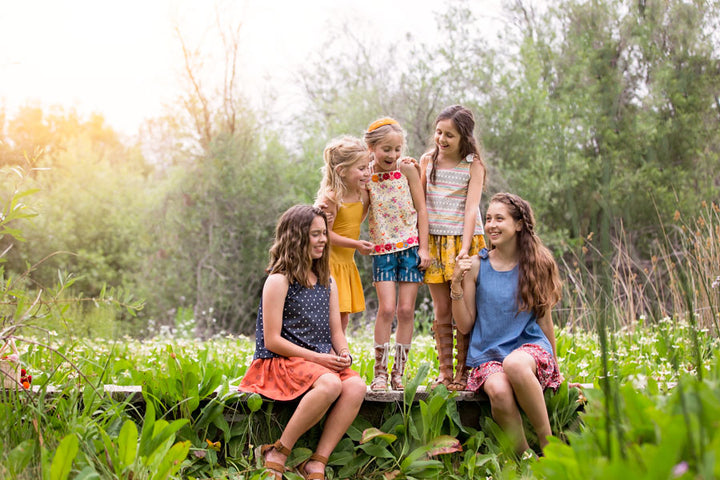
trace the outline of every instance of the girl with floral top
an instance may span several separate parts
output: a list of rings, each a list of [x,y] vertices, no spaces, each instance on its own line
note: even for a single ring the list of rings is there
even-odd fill
[[[369,219],[369,231],[373,247],[371,254],[373,258],[373,281],[377,291],[378,305],[374,334],[374,351],[375,357],[374,378],[370,388],[374,390],[385,390],[388,386],[388,361],[392,323],[397,318],[396,339],[394,349],[394,358],[390,381],[391,388],[400,390],[404,388],[402,379],[412,340],[416,299],[419,287],[423,280],[423,272],[430,262],[428,247],[428,225],[424,194],[418,171],[413,162],[401,160],[406,135],[397,121],[391,118],[381,118],[370,125],[364,135],[364,139],[372,156],[372,175],[368,184],[370,202]]]

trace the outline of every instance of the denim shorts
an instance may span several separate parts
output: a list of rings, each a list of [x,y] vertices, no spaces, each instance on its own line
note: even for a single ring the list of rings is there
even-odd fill
[[[420,261],[418,254],[418,247],[416,246],[405,250],[379,255],[373,256],[373,282],[385,281],[418,283],[423,281],[424,274],[418,268]]]

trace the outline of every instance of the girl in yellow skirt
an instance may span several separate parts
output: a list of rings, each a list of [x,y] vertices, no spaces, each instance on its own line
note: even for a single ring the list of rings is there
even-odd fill
[[[342,327],[346,331],[350,314],[365,311],[365,300],[360,276],[354,260],[355,249],[364,255],[370,254],[373,246],[371,242],[359,239],[361,222],[366,218],[369,204],[367,186],[370,176],[369,162],[370,154],[361,140],[354,137],[346,136],[331,141],[324,150],[323,178],[317,195],[316,204],[322,207],[327,213],[330,232],[330,263],[331,275],[337,284]]]
[[[258,393],[271,399],[284,401],[303,397],[276,443],[261,446],[256,453],[277,480],[282,478],[286,460],[297,440],[327,413],[323,430],[314,455],[297,467],[297,473],[306,479],[323,479],[328,458],[357,415],[365,395],[366,385],[357,372],[350,369],[352,361],[346,338],[340,324],[337,288],[330,275],[326,213],[316,207],[300,205],[292,207],[280,218],[270,252],[269,275],[264,286],[256,324],[256,347],[254,359],[239,387],[240,391]]]
[[[439,376],[435,384],[444,384],[449,390],[465,390],[467,383],[467,369],[465,365],[469,340],[467,335],[456,331],[456,370],[453,376],[453,336],[454,330],[450,284],[457,258],[476,255],[485,245],[482,223],[479,207],[485,178],[485,167],[473,132],[475,124],[472,112],[458,104],[443,110],[435,120],[434,148],[421,158],[422,182],[425,188],[429,227],[429,248],[432,261],[425,273],[424,281],[428,284],[434,307],[434,318],[433,328],[439,360]]]

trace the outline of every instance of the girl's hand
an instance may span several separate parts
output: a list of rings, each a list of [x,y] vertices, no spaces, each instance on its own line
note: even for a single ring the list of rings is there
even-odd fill
[[[363,240],[359,240],[359,245],[357,248],[358,252],[359,252],[363,255],[369,255],[373,250],[374,244],[368,241]]]
[[[317,362],[319,364],[333,371],[338,372],[350,367],[352,361],[349,352],[345,356],[332,353],[326,354],[322,354]]]
[[[401,157],[400,162],[405,164],[414,166],[418,172],[418,176],[422,174],[421,167],[418,161],[412,157]]]
[[[467,255],[467,253],[461,253],[456,259],[455,267],[453,273],[452,283],[458,282],[461,284],[467,271],[471,270],[472,264],[472,258]]]
[[[464,257],[468,257],[468,250],[462,247],[456,258],[456,262],[460,259]]]
[[[329,204],[325,201],[319,201],[314,206],[324,211],[326,215],[328,225],[333,225],[335,217],[335,213],[334,209],[331,209]]]
[[[419,249],[418,254],[420,261],[418,267],[421,270],[425,270],[430,266],[432,259],[428,252],[426,251],[420,250]]]

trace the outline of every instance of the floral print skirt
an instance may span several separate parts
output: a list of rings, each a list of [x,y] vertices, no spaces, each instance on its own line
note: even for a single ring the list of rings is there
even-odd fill
[[[440,283],[451,282],[455,266],[455,260],[462,247],[462,236],[446,235],[429,235],[429,251],[431,259],[431,263],[425,273],[424,281],[427,283]],[[472,239],[468,255],[472,257],[485,247],[484,235],[474,235]]]
[[[548,352],[539,346],[534,344],[524,344],[517,350],[521,350],[532,356],[535,360],[537,367],[537,376],[543,391],[547,388],[557,389],[561,383],[561,379],[559,369],[553,355]],[[484,363],[477,367],[471,369],[468,379],[467,389],[471,391],[476,391],[480,390],[484,383],[490,375],[503,372],[502,362],[496,361],[490,361]]]

